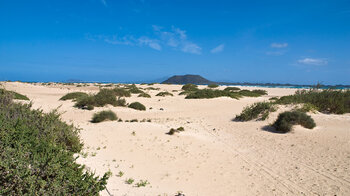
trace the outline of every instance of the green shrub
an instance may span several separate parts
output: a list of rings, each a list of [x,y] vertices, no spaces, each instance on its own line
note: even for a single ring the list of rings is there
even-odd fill
[[[121,88],[114,88],[113,91],[114,91],[116,96],[121,97],[130,97],[131,95],[131,94],[128,90]]]
[[[191,83],[187,84],[186,84],[182,86],[182,90],[189,91],[193,91],[198,90],[198,89],[197,85],[193,84],[189,84]]]
[[[311,112],[315,113],[315,111],[318,111],[318,108],[312,104],[310,103],[306,103],[302,105],[302,107],[297,109],[298,111],[305,112]]]
[[[237,99],[241,97],[238,93],[235,93],[227,91],[219,90],[205,89],[202,89],[195,91],[188,94],[185,98],[186,99],[200,99],[207,98],[205,99],[212,98],[213,98],[225,96]]]
[[[129,92],[133,94],[137,94],[142,93],[144,92],[138,88],[137,87],[135,84],[131,84],[133,85],[128,85],[124,88],[129,89]]]
[[[0,95],[3,94],[8,93],[12,94],[13,98],[13,99],[24,100],[28,100],[30,99],[26,96],[13,91],[8,91],[4,89],[0,89]]]
[[[52,195],[53,193],[57,195],[97,195],[100,191],[105,189],[110,173],[106,173],[102,178],[96,176],[92,173],[85,170],[83,165],[76,163],[74,154],[80,152],[83,144],[80,141],[78,132],[80,131],[72,125],[69,125],[62,121],[56,111],[47,114],[39,110],[31,110],[31,105],[12,102],[12,93],[0,93],[0,195]]]
[[[165,134],[172,135],[173,135],[177,132],[178,132],[176,129],[172,128],[169,130],[170,131]]]
[[[91,122],[96,123],[108,120],[115,121],[113,120],[117,120],[117,116],[116,115],[113,111],[109,110],[107,111],[102,111],[94,114],[92,119]]]
[[[309,129],[311,129],[315,127],[316,125],[313,119],[308,115],[302,112],[298,111],[292,111],[290,112],[284,112],[280,114],[279,115],[277,119],[273,125],[274,128],[275,126],[276,131],[278,131],[282,133],[286,133],[290,131],[291,131],[293,125],[297,125],[297,124]]]
[[[119,97],[116,102],[116,105],[114,106],[122,106],[122,107],[126,106],[126,100],[123,98],[121,98]]]
[[[208,87],[211,88],[216,88],[220,86],[217,84],[209,84]]]
[[[247,90],[240,90],[239,93],[240,95],[250,97],[258,97],[263,95],[267,95],[267,92],[264,90],[255,90],[251,91]]]
[[[126,103],[125,99],[118,97],[120,98],[116,99],[116,95],[114,90],[108,89],[100,89],[100,91],[95,95],[90,95],[77,98],[77,102],[75,105],[75,107],[82,109],[86,109],[91,110],[95,107],[94,106],[98,107],[102,107],[108,104],[110,104],[114,106],[124,106],[127,104]]]
[[[173,134],[178,133],[184,131],[184,128],[183,127],[179,127],[176,129],[172,128],[168,131],[170,132],[165,133],[169,135],[175,135]]]
[[[84,96],[88,96],[88,94],[83,92],[71,92],[73,93],[68,93],[59,99],[60,100],[73,100],[75,101],[79,98]]]
[[[159,90],[161,88],[148,87],[146,88],[144,89],[146,90]]]
[[[178,127],[177,130],[179,131],[183,131],[186,130],[182,127]]]
[[[133,178],[129,178],[125,180],[125,183],[127,184],[131,184],[135,181],[134,180]]]
[[[227,87],[223,90],[228,91],[237,91],[242,90],[240,88],[236,87]]]
[[[267,118],[268,118],[269,113],[274,111],[276,110],[273,104],[269,102],[258,102],[246,107],[245,107],[241,113],[235,117],[235,120],[240,121],[248,121],[253,119],[264,120]]]
[[[142,104],[138,102],[134,102],[132,103],[127,107],[132,108],[138,110],[146,110],[146,107]]]
[[[152,97],[148,94],[143,92],[144,93],[141,93],[137,96],[140,97],[150,98]]]
[[[158,96],[164,96],[162,97],[169,96],[173,96],[173,94],[168,92],[161,92],[155,95]]]
[[[269,98],[270,101],[274,101],[278,100],[278,97],[273,97]]]
[[[108,104],[110,104],[114,106],[117,106],[117,102],[116,97],[114,90],[108,89],[102,89],[94,96],[95,98],[95,103],[97,107],[102,107]]]
[[[151,184],[146,180],[140,180],[138,183],[137,182],[135,186],[138,187],[144,187],[149,184]]]
[[[284,96],[275,102],[278,104],[293,104],[308,103],[313,105],[319,112],[330,113],[341,114],[346,113],[350,113],[350,90],[336,90],[328,89],[322,90],[313,89],[309,90],[301,90],[297,91],[294,95]]]
[[[95,105],[96,105],[95,98],[95,96],[89,95],[87,96],[77,98],[77,102],[75,103],[74,107],[76,107],[80,109],[82,109],[93,110]]]
[[[178,94],[179,95],[190,95],[188,94],[193,93],[193,91],[183,91]]]

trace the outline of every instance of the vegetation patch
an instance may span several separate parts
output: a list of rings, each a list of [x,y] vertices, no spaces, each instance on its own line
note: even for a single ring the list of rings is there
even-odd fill
[[[188,83],[190,84],[186,84],[182,86],[182,90],[187,91],[194,91],[198,90],[198,86],[194,84],[192,84]]]
[[[241,97],[238,93],[235,93],[227,91],[220,90],[206,89],[201,89],[193,92],[191,92],[184,98],[187,99],[200,99],[207,98],[205,99],[211,98],[222,97],[224,96],[233,98],[237,99]]]
[[[242,114],[237,115],[235,118],[236,121],[248,121],[253,119],[264,120],[268,118],[270,112],[272,112],[276,111],[276,109],[274,105],[272,103],[268,102],[258,102],[246,107],[245,107],[241,113]]]
[[[96,95],[92,95],[84,96],[77,98],[77,102],[75,105],[75,107],[82,109],[86,109],[90,110],[94,109],[95,105],[97,107],[102,107],[108,104],[115,106],[124,106],[127,104],[126,103],[125,99],[119,97],[117,100],[116,96],[115,91],[111,89],[101,89]]]
[[[161,93],[156,94],[156,96],[164,96],[162,97],[169,96],[173,96],[173,94],[165,91],[163,92],[159,92]]]
[[[138,110],[146,110],[146,107],[142,104],[139,102],[134,102],[132,103],[127,107],[132,108]]]
[[[59,99],[64,101],[67,100],[71,100],[75,101],[79,98],[81,97],[88,96],[88,94],[83,92],[71,92],[73,93],[68,93]]]
[[[0,93],[0,188],[0,195],[50,195],[54,193],[58,195],[98,195],[100,191],[105,189],[110,173],[105,173],[101,178],[88,171],[85,170],[83,165],[76,163],[74,153],[80,153],[83,145],[80,141],[78,132],[80,131],[72,125],[69,125],[60,120],[59,114],[55,111],[48,113],[43,113],[42,110],[32,110],[30,104],[13,103],[13,94],[9,93]]]
[[[160,88],[148,87],[146,88],[144,89],[146,90],[160,90]]]
[[[296,111],[301,112],[313,112],[317,111],[327,113],[341,114],[350,112],[350,90],[341,90],[327,89],[323,90],[315,89],[308,90],[299,90],[293,95],[284,96],[279,98],[276,97],[270,98],[270,102],[264,102],[256,103],[252,105],[245,107],[241,114],[236,116],[235,120],[246,121],[258,118],[262,121],[268,117],[269,113],[275,111],[277,105],[289,105],[302,104],[302,107],[296,109]]]
[[[0,89],[0,95],[3,95],[8,93],[12,94],[12,98],[14,99],[23,100],[28,100],[30,99],[26,96],[16,92],[12,91],[8,91],[4,89]]]
[[[144,187],[149,184],[151,184],[146,180],[141,180],[134,185],[137,187]]]
[[[239,93],[240,95],[248,97],[258,97],[263,95],[267,95],[267,91],[263,90],[251,90],[253,91],[245,90],[240,90]]]
[[[302,104],[302,107],[296,109],[299,111],[304,112],[310,112],[314,113],[319,110],[318,109],[318,108],[312,104],[310,103],[309,103]]]
[[[130,97],[131,95],[131,94],[128,90],[121,88],[114,88],[113,91],[114,91],[116,96],[121,97]]]
[[[291,111],[287,112],[284,112],[280,114],[279,115],[273,126],[276,130],[277,131],[282,133],[286,133],[291,131],[293,125],[300,125],[304,127],[309,129],[313,129],[316,125],[314,121],[310,116],[303,112],[297,111]]]
[[[109,110],[107,111],[102,111],[94,114],[92,119],[91,122],[93,123],[97,123],[108,120],[113,121],[118,119],[116,115],[113,111]]]
[[[95,106],[100,107],[102,107],[108,104],[115,106],[117,106],[117,102],[116,97],[114,90],[108,89],[100,89],[100,91],[94,96],[95,98]]]
[[[182,127],[180,127],[176,129],[172,128],[169,130],[170,131],[165,134],[171,135],[175,135],[173,134],[178,133],[184,131],[184,128]]]
[[[123,98],[118,97],[116,104],[116,106],[122,106],[122,107],[126,106],[126,100]]]
[[[88,96],[83,97],[79,97],[77,100],[77,101],[74,106],[75,107],[82,109],[93,110],[95,105],[96,105],[95,102],[95,97],[91,95]]]
[[[240,88],[236,87],[227,87],[223,90],[228,91],[237,91],[242,90]]]
[[[264,95],[265,95],[268,93],[264,90],[255,90],[251,91],[247,90],[242,90],[238,91],[234,90],[226,90],[208,89],[199,89],[195,91],[185,91],[179,94],[179,95],[183,94],[188,95],[184,98],[189,99],[203,99],[203,98],[207,99],[211,98],[224,97],[224,96],[233,98],[238,99],[244,96],[254,97],[258,97]]]
[[[139,97],[150,98],[152,97],[148,94],[143,92],[144,93],[141,93],[137,96]]]
[[[138,87],[134,84],[130,85],[126,85],[125,88],[128,89],[130,93],[135,94],[143,93],[143,91],[138,88],[136,88]]]
[[[313,89],[309,90],[298,90],[294,95],[284,96],[277,100],[276,101],[277,104],[298,104],[302,103],[307,104],[312,104],[319,112],[339,114],[350,113],[350,90],[340,90],[326,89],[324,90]]]
[[[127,184],[131,184],[135,181],[134,180],[133,178],[129,178],[125,180],[125,183]]]
[[[219,85],[217,84],[212,83],[214,84],[209,84],[208,87],[211,88],[215,88],[219,87]]]

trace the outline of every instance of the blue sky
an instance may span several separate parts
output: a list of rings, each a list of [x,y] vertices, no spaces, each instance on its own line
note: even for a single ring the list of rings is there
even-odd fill
[[[245,82],[269,82],[307,84],[313,84],[320,82],[326,84],[350,84],[350,0],[314,1],[303,0],[285,1],[242,1],[238,1],[142,0],[41,0],[0,0],[0,80],[47,81],[64,81],[68,79],[78,79],[88,81],[103,81],[124,82],[149,81],[179,74],[199,74],[211,80],[218,81]]]

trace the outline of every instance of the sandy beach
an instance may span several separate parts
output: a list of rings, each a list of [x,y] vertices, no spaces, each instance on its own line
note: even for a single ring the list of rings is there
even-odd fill
[[[67,93],[79,91],[89,93],[97,93],[100,87],[92,86],[80,87],[65,85],[53,85],[47,86],[16,82],[1,82],[5,89],[15,91],[29,97],[33,104],[33,108],[41,108],[45,113],[57,108],[63,120],[81,128],[80,135],[84,145],[85,156],[79,155],[78,162],[86,165],[88,169],[100,175],[110,170],[113,174],[108,181],[107,191],[103,191],[101,195],[173,195],[182,191],[186,196],[235,195],[350,195],[350,114],[341,115],[317,113],[309,113],[315,121],[317,126],[311,130],[296,125],[291,133],[283,134],[274,133],[265,127],[275,121],[282,108],[272,113],[268,119],[264,121],[235,122],[231,120],[247,105],[273,97],[292,94],[298,89],[274,88],[240,87],[244,89],[265,89],[269,94],[261,97],[245,97],[238,100],[227,97],[208,99],[184,99],[185,95],[178,95],[183,85],[173,85],[155,84],[151,86],[161,90],[144,90],[153,98],[144,98],[133,95],[126,98],[127,103],[138,101],[146,106],[147,111],[140,111],[125,107],[97,107],[91,111],[74,108],[74,102],[58,100]],[[123,122],[109,121],[95,124],[90,122],[93,113],[108,109],[114,111]],[[124,183],[127,178],[135,179],[134,184],[142,180],[146,180],[150,183],[144,187],[138,187]],[[184,127],[185,131],[172,135],[166,134],[170,128]],[[154,96],[161,91],[173,92],[173,97],[162,97]],[[136,118],[138,122],[124,122]],[[136,85],[141,88],[147,88],[147,85]],[[151,122],[139,122],[150,118]],[[123,175],[119,176],[120,171]]]

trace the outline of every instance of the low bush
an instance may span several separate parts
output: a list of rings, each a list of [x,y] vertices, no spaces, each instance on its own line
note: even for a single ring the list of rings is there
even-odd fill
[[[297,111],[292,111],[288,112],[284,112],[280,114],[279,115],[273,126],[276,130],[277,131],[282,133],[286,133],[291,131],[293,125],[300,125],[304,127],[309,129],[313,129],[316,125],[313,119],[308,115],[303,112]]]
[[[132,108],[138,110],[146,110],[146,107],[142,104],[138,102],[134,102],[132,103],[127,107]]]
[[[205,89],[199,89],[195,91],[185,91],[180,93],[179,95],[186,94],[184,95],[188,95],[184,98],[189,99],[198,99],[207,98],[205,99],[211,98],[222,97],[224,96],[233,98],[238,99],[242,97],[242,96],[257,97],[267,94],[267,92],[263,90],[255,90],[251,91],[247,90],[242,90],[238,91],[227,89],[229,90]]]
[[[79,130],[72,125],[69,125],[62,121],[56,111],[49,113],[44,113],[40,110],[32,110],[30,104],[25,104],[15,103],[12,101],[13,95],[10,93],[0,93],[0,188],[0,195],[52,195],[53,193],[57,195],[98,195],[98,193],[106,188],[107,180],[111,173],[105,173],[101,178],[84,169],[84,166],[75,162],[74,153],[80,153],[83,145],[79,140]]]
[[[165,134],[172,135],[173,135],[177,132],[178,132],[176,129],[172,128],[169,130],[170,131]]]
[[[116,115],[113,111],[109,110],[107,111],[102,111],[94,114],[92,119],[91,122],[96,123],[108,120],[113,121],[118,119]]]
[[[275,111],[276,109],[272,103],[268,102],[258,102],[246,107],[245,107],[241,113],[235,117],[235,120],[240,121],[247,121],[255,119],[261,120],[265,120],[269,115],[269,113]]]
[[[148,87],[146,88],[144,89],[146,90],[159,90],[161,88]]]
[[[239,93],[240,95],[248,97],[258,97],[263,95],[267,95],[267,92],[264,90],[251,90],[253,91],[245,90],[240,90]]]
[[[138,88],[137,87],[135,84],[131,84],[133,85],[128,85],[124,88],[129,89],[129,92],[133,94],[137,94],[142,93],[144,92]]]
[[[75,107],[82,109],[86,109],[90,110],[94,109],[94,106],[98,107],[102,107],[108,104],[115,106],[124,106],[127,104],[126,103],[125,99],[119,97],[117,100],[116,96],[115,91],[110,89],[100,89],[100,90],[96,95],[92,95],[84,96],[77,98],[77,103],[76,101]]]
[[[76,107],[80,109],[82,109],[93,110],[95,105],[96,105],[95,101],[95,97],[91,95],[87,96],[81,97],[78,98],[76,103],[75,103],[74,107]]]
[[[228,91],[237,91],[242,90],[240,88],[236,87],[227,87],[223,90]]]
[[[131,94],[128,90],[121,88],[114,88],[113,91],[114,91],[116,96],[121,97],[130,97],[131,95]]]
[[[328,89],[322,90],[313,89],[309,90],[301,90],[297,91],[294,95],[284,96],[275,102],[278,104],[293,104],[308,103],[313,105],[319,112],[330,113],[341,114],[346,113],[350,113],[350,90],[338,90]]]
[[[88,96],[88,94],[83,92],[71,92],[73,93],[68,93],[60,98],[59,100],[64,100],[62,101],[67,100],[71,100],[75,101],[79,98],[84,96]]]
[[[13,91],[9,91],[4,89],[0,89],[0,95],[3,94],[8,93],[12,94],[13,98],[13,99],[24,100],[28,100],[30,99],[26,96],[19,93]]]
[[[305,112],[311,112],[316,113],[314,112],[318,111],[318,108],[312,104],[310,103],[304,103],[306,104],[302,104],[302,107],[297,109],[298,111]]]
[[[198,89],[197,85],[193,84],[189,84],[191,83],[187,84],[186,84],[182,86],[182,90],[187,91],[193,91],[198,90]]]
[[[115,106],[117,106],[117,102],[116,98],[115,91],[110,89],[100,89],[100,91],[94,96],[95,98],[95,103],[97,107],[102,107],[108,104]]]
[[[137,96],[140,97],[150,98],[152,97],[148,94],[143,92],[144,93],[141,93]]]
[[[219,90],[205,89],[201,89],[193,92],[191,92],[184,98],[187,99],[200,99],[207,98],[205,99],[212,98],[213,98],[225,96],[237,99],[241,97],[238,93],[235,93],[227,91]]]
[[[183,91],[178,94],[179,95],[190,95],[188,94],[193,93],[193,91]]]
[[[217,84],[209,84],[208,87],[211,88],[216,88],[220,86]]]
[[[168,92],[161,92],[155,95],[158,96],[164,96],[162,97],[169,96],[173,96],[173,94]]]
[[[184,131],[184,128],[182,127],[180,127],[176,129],[172,128],[169,130],[170,131],[165,134],[171,135],[175,135],[173,134],[178,133]]]
[[[123,98],[118,97],[117,102],[116,100],[116,105],[114,106],[122,106],[122,107],[126,106],[126,100]]]
[[[270,101],[274,101],[278,100],[278,97],[273,97],[269,98]]]
[[[185,130],[184,127],[178,127],[177,130],[180,131],[180,132]]]

